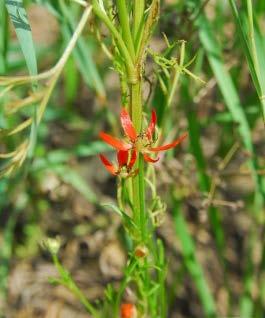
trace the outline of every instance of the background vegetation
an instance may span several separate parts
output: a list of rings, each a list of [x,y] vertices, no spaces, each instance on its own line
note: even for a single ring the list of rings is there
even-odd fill
[[[169,317],[224,317],[261,318],[265,316],[265,250],[264,246],[265,152],[264,132],[265,86],[265,36],[264,31],[265,5],[264,1],[185,0],[163,0],[161,4],[161,15],[149,52],[154,57],[160,52],[166,58],[176,57],[179,64],[187,68],[188,72],[176,68],[174,75],[169,76],[164,65],[147,60],[144,95],[147,109],[155,107],[166,136],[179,131],[189,131],[189,137],[178,149],[156,165],[158,192],[168,208],[157,217],[161,224],[156,235],[164,242],[168,269],[167,277]],[[90,20],[56,83],[49,76],[49,85],[56,85],[40,122],[36,109],[20,103],[31,95],[39,101],[48,93],[44,83],[39,87],[33,87],[33,94],[28,96],[32,83],[14,86],[10,77],[30,73],[38,73],[51,69],[60,59],[69,42],[84,9],[74,1],[30,0],[24,2],[33,36],[33,43],[28,39],[18,27],[16,36],[13,25],[26,23],[25,12],[13,12],[8,1],[0,3],[0,153],[11,153],[16,149],[16,161],[1,155],[0,208],[0,306],[3,317],[87,317],[86,312],[71,293],[62,286],[51,286],[48,277],[56,277],[57,273],[47,252],[39,246],[44,238],[60,235],[62,242],[59,257],[80,288],[92,303],[103,298],[105,287],[110,283],[118,286],[123,274],[128,243],[118,215],[102,207],[101,203],[114,201],[115,195],[115,181],[103,168],[97,154],[112,150],[97,138],[100,129],[119,131],[118,114],[122,100],[118,78],[105,53],[112,49],[107,30],[102,27],[100,39],[95,18]],[[27,137],[31,149],[23,166],[18,169],[23,158],[23,141]],[[30,116],[33,123],[30,130],[12,131]],[[175,94],[171,95],[173,84],[177,88]]]

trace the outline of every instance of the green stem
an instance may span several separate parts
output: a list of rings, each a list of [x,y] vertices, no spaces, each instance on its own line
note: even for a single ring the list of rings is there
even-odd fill
[[[131,259],[128,264],[126,270],[125,276],[123,280],[121,282],[117,295],[115,303],[114,312],[115,313],[114,317],[118,317],[119,308],[121,301],[122,297],[127,286],[135,270],[137,265],[137,261],[135,259]]]
[[[177,85],[179,82],[179,80],[181,73],[180,69],[182,68],[184,64],[185,52],[185,41],[182,41],[181,44],[180,55],[179,66],[177,67],[175,67],[175,71],[172,84],[167,102],[167,107],[170,107],[171,105],[176,92],[177,86]]]
[[[133,192],[134,216],[134,220],[136,224],[138,224],[141,234],[141,240],[144,241],[146,234],[145,236],[146,231],[145,227],[146,223],[145,208],[145,196],[144,173],[144,164],[142,155],[140,154],[137,160],[136,165],[136,169],[139,169],[139,173],[134,177],[132,182]],[[141,84],[141,80],[136,84],[131,84],[130,106],[130,110],[133,123],[138,133],[142,130],[142,103]]]
[[[127,44],[128,49],[133,60],[135,60],[135,50],[131,32],[129,20],[129,16],[125,0],[117,0],[117,6],[120,23],[121,24],[123,40],[124,40],[125,44]]]
[[[146,240],[147,224],[146,219],[147,221],[145,210],[145,185],[144,166],[144,161],[143,156],[144,155],[140,154],[139,161],[139,191],[140,211],[140,218],[139,216],[140,221],[142,240],[144,241]]]
[[[131,85],[130,104],[130,112],[132,119],[134,125],[136,130],[139,133],[141,131],[142,125],[142,98],[141,85],[141,81],[139,81],[135,84],[133,84]]]
[[[133,36],[135,41],[138,36],[139,30],[140,30],[143,17],[144,13],[145,5],[145,0],[134,0],[134,7],[133,16],[134,20],[133,31]]]
[[[117,199],[118,205],[121,210],[124,210],[123,197],[123,193],[124,181],[123,183],[121,179],[118,180],[117,189]]]
[[[56,254],[52,254],[52,258],[55,266],[59,273],[61,277],[61,279],[57,282],[59,282],[70,290],[83,305],[87,311],[88,312],[93,315],[94,318],[99,318],[99,315],[96,309],[92,306],[83,293],[77,286],[72,278],[60,262],[57,255]]]
[[[109,30],[112,34],[116,42],[120,52],[125,61],[129,78],[134,78],[134,64],[130,54],[121,36],[110,19],[101,8],[98,3],[97,0],[93,0],[93,9],[95,13],[105,24]]]

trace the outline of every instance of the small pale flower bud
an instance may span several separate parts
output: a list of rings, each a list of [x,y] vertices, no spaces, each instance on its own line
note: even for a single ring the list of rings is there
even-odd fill
[[[48,251],[52,254],[56,255],[58,253],[61,246],[61,239],[58,235],[56,238],[50,238],[44,239],[41,243],[42,248]]]

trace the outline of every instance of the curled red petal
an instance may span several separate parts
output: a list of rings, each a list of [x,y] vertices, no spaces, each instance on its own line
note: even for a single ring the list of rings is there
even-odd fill
[[[151,158],[151,157],[144,153],[143,156],[145,161],[148,162],[155,163],[160,159],[158,158],[154,158],[156,159]]]
[[[128,158],[129,154],[128,151],[119,150],[117,153],[117,158],[119,166],[120,167],[127,166]]]
[[[129,168],[131,169],[135,163],[135,162],[137,158],[137,153],[135,149],[133,149],[131,153],[131,157],[130,161],[128,165]]]
[[[117,175],[117,171],[113,164],[103,155],[101,153],[99,156],[106,169],[112,174],[115,175]]]
[[[131,145],[127,144],[120,140],[104,132],[100,132],[100,134],[99,135],[102,140],[113,147],[118,150],[122,150],[125,151],[130,149],[131,147]]]
[[[136,140],[137,136],[137,134],[133,124],[128,113],[124,107],[121,111],[120,116],[121,123],[125,133],[129,138],[133,143]]]
[[[186,138],[188,134],[186,133],[182,135],[179,138],[173,142],[169,144],[157,147],[147,149],[150,151],[155,152],[164,151],[175,147],[179,144]]]
[[[157,120],[157,118],[155,110],[152,110],[151,119],[149,125],[147,129],[146,134],[149,140],[153,139],[152,138],[152,136],[154,132]]]

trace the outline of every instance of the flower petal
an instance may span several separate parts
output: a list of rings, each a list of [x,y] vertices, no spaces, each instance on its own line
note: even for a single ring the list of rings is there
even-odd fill
[[[121,304],[121,318],[132,318],[136,317],[136,310],[134,305],[130,303],[125,303]]]
[[[122,150],[125,151],[130,149],[131,147],[131,145],[127,144],[120,140],[104,132],[100,132],[100,134],[99,135],[102,140],[113,147],[118,150]]]
[[[128,113],[124,107],[121,111],[120,116],[121,123],[125,133],[129,138],[133,143],[137,138],[137,134],[132,122]]]
[[[133,149],[131,154],[131,158],[129,163],[128,166],[130,169],[132,168],[135,163],[135,162],[137,158],[137,153],[135,149]]]
[[[155,152],[163,151],[173,148],[183,141],[187,136],[188,134],[186,133],[182,135],[179,138],[173,142],[169,144],[157,147],[147,149],[150,151]]]
[[[160,158],[156,158],[154,159],[149,156],[145,153],[143,155],[145,161],[147,162],[156,163],[159,159]]]
[[[128,155],[129,155],[128,151],[119,150],[117,153],[117,157],[118,163],[120,168],[124,166],[127,166],[128,159]]]
[[[112,174],[115,175],[117,175],[117,171],[113,164],[109,162],[109,161],[105,156],[100,154],[99,156],[106,169]]]
[[[152,136],[154,132],[157,120],[156,111],[154,110],[152,110],[151,119],[149,125],[147,129],[146,134],[149,140],[153,139],[152,138]]]

